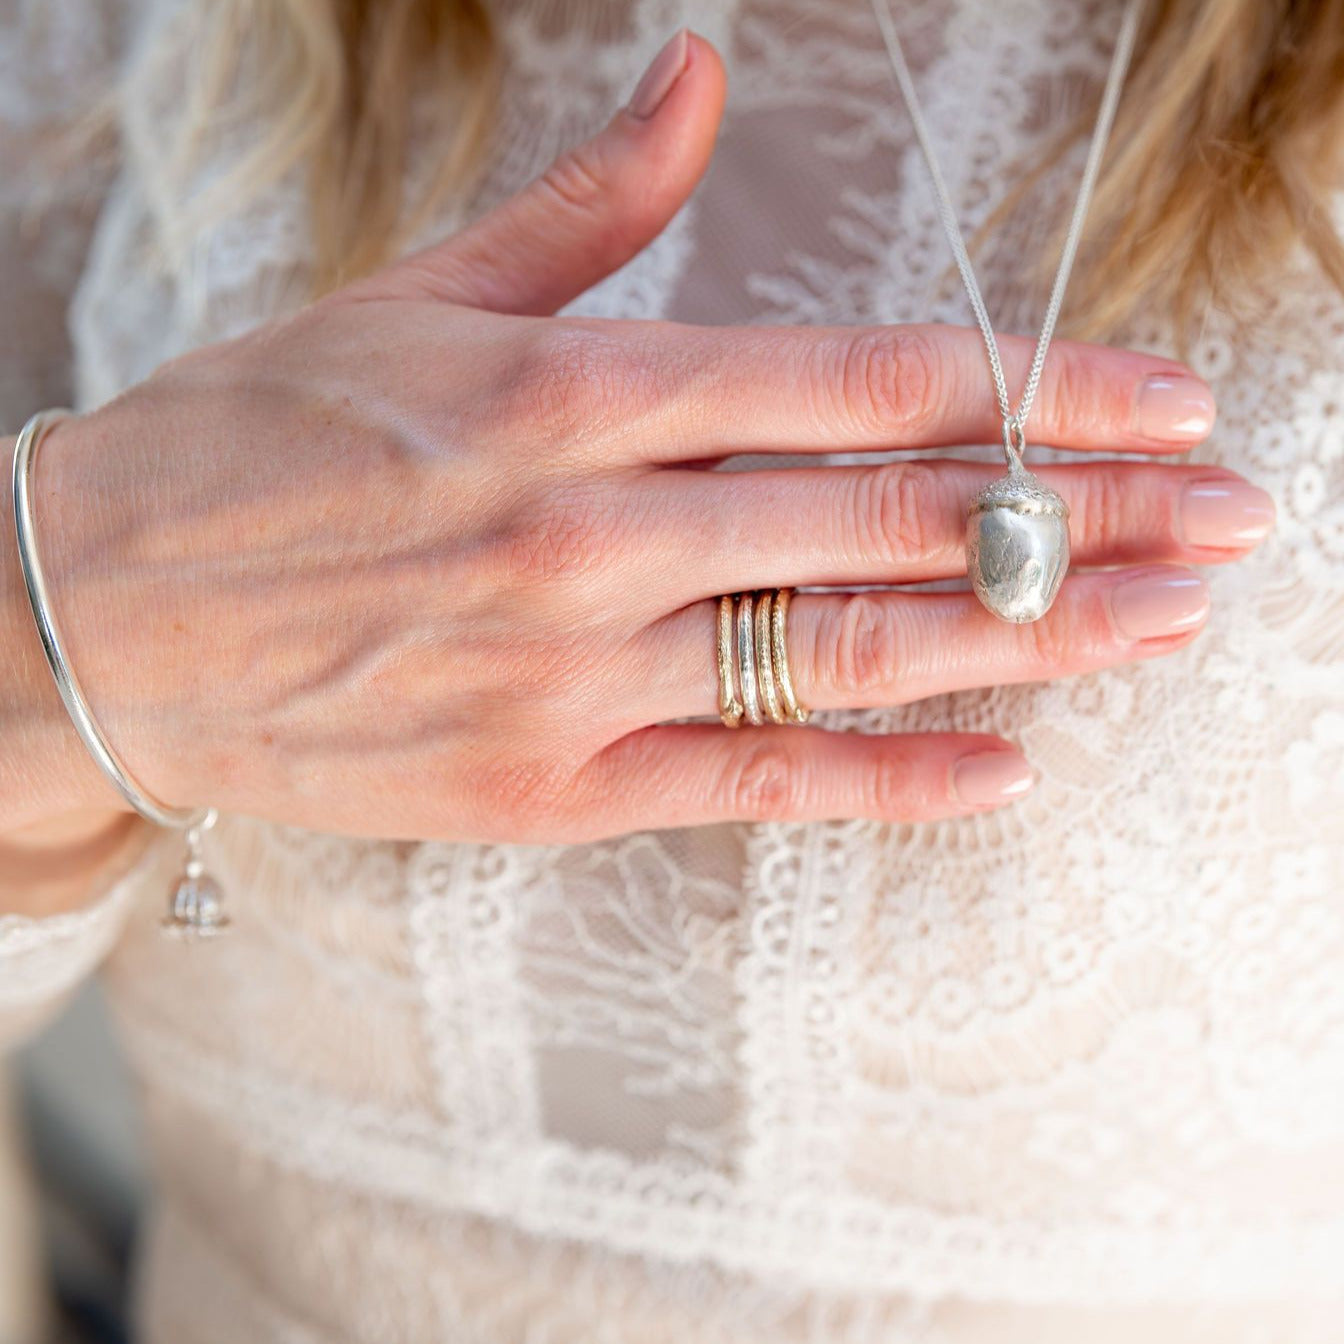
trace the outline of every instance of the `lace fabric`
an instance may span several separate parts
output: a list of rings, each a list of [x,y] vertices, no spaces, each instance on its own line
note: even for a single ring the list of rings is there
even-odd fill
[[[204,950],[162,942],[155,927],[181,838],[167,833],[82,917],[0,925],[0,980],[10,1021],[39,1010],[105,951],[108,990],[143,1088],[160,1187],[141,1283],[148,1340],[792,1341],[1321,1340],[1337,1337],[1344,1252],[1344,914],[1336,895],[1344,820],[1344,303],[1301,258],[1282,281],[1274,320],[1246,335],[1212,313],[1193,357],[1220,397],[1216,434],[1188,457],[1241,469],[1276,496],[1278,533],[1246,562],[1209,571],[1215,613],[1201,639],[1178,655],[1064,681],[961,692],[894,709],[818,716],[849,731],[984,729],[1014,738],[1043,776],[1032,797],[1002,812],[942,823],[719,826],[568,848],[365,841],[226,815],[205,839],[207,861],[234,894],[236,929]],[[731,69],[728,119],[710,179],[656,244],[574,306],[585,314],[769,323],[969,320],[866,0],[638,0],[611,6],[512,0],[499,8],[507,68],[502,119],[486,184],[436,224],[448,230],[515,190],[564,146],[601,125],[668,31],[686,21],[717,43]],[[167,180],[157,147],[190,64],[197,0],[133,6],[137,78],[121,95],[122,154],[71,303],[76,386],[85,405],[111,396],[169,355],[241,329],[301,301],[308,258],[304,195],[290,182],[186,248],[178,247],[185,183]],[[973,229],[1103,73],[1118,6],[1111,0],[919,0],[898,15],[927,115],[963,219]],[[1032,330],[1044,300],[1018,274],[1028,218],[976,265],[998,328]],[[49,31],[78,47],[85,5],[48,5]],[[1172,336],[1154,316],[1124,337],[1139,348],[1169,350]],[[23,64],[27,39],[4,30],[0,60]],[[222,144],[200,172],[219,173],[238,146]],[[6,118],[42,114],[9,90]]]

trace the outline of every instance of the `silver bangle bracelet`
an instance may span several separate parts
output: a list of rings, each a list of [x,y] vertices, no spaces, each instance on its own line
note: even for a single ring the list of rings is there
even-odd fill
[[[187,857],[185,867],[173,890],[164,926],[170,932],[198,937],[216,934],[228,925],[219,884],[205,872],[200,852],[201,837],[218,819],[215,807],[173,808],[160,803],[136,785],[93,716],[85,694],[67,658],[52,610],[49,590],[36,546],[33,503],[33,480],[38,451],[49,428],[72,413],[65,410],[45,410],[34,415],[23,428],[15,444],[13,467],[13,507],[20,568],[44,653],[64,705],[82,742],[118,793],[137,814],[158,825],[186,831]]]

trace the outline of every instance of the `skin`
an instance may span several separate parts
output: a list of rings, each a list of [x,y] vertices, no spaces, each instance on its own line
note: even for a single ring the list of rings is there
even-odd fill
[[[999,437],[979,333],[958,327],[732,328],[558,318],[551,314],[646,246],[685,200],[708,164],[722,109],[725,74],[711,46],[691,37],[683,71],[652,117],[621,110],[600,136],[566,155],[533,185],[461,234],[238,339],[185,354],[105,407],[55,427],[40,452],[36,502],[43,553],[70,654],[106,731],[144,787],[175,806],[203,803],[320,830],[378,836],[551,842],[734,819],[934,819],[986,810],[955,795],[953,766],[968,754],[1017,750],[988,733],[864,734],[668,722],[715,713],[714,628],[718,593],[781,584],[872,585],[961,576],[964,503],[997,469],[948,458],[841,467],[706,471],[728,455],[930,448]],[[1149,375],[1194,376],[1162,357],[1059,341],[1052,349],[1031,422],[1033,442],[1135,457],[1037,469],[1070,502],[1074,568],[1049,615],[1028,627],[999,623],[968,593],[800,594],[790,617],[790,659],[801,699],[817,708],[894,704],[959,688],[1068,676],[1185,648],[1204,622],[1140,640],[1122,633],[1110,597],[1138,572],[1236,560],[1251,544],[1196,548],[1181,540],[1177,502],[1187,482],[1238,478],[1216,468],[1161,463],[1202,436],[1174,424],[1158,439],[1135,431],[1135,395]],[[75,737],[50,679],[7,547],[0,582],[0,842],[8,846],[0,908],[39,913],[77,903],[92,874],[128,860],[152,829],[124,810]],[[1021,386],[1032,347],[1021,337],[1001,340],[1009,386]]]

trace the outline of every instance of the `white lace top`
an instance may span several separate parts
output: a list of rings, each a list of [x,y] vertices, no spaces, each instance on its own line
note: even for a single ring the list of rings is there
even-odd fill
[[[366,841],[227,815],[206,839],[208,861],[233,893],[233,935],[197,950],[161,939],[155,927],[181,842],[168,832],[82,915],[0,923],[0,1026],[16,1036],[99,962],[142,1089],[159,1190],[140,1283],[141,1330],[148,1341],[470,1341],[491,1344],[670,1342],[1338,1341],[1344,1283],[1344,302],[1305,261],[1283,280],[1277,321],[1246,339],[1213,314],[1194,354],[1221,401],[1217,432],[1190,456],[1239,468],[1277,498],[1278,533],[1246,562],[1213,570],[1211,626],[1184,652],[1066,681],[956,693],[897,710],[823,716],[833,727],[995,730],[1019,742],[1044,777],[1028,801],[977,818],[899,827],[862,822],[714,827],[563,848]],[[732,86],[725,130],[709,180],[657,244],[576,306],[589,314],[779,323],[969,319],[963,296],[942,284],[947,249],[866,0],[511,0],[498,9],[509,73],[489,182],[439,223],[448,230],[523,184],[561,147],[601,125],[669,31],[687,21],[726,53]],[[182,349],[236,332],[301,299],[307,267],[306,202],[296,181],[184,249],[178,227],[186,186],[167,177],[162,137],[184,108],[205,0],[115,5],[107,0],[4,0],[0,45],[2,335],[3,425],[64,397],[66,313],[78,399],[96,404]],[[973,226],[1105,72],[1119,0],[908,0],[897,13],[956,200]],[[143,63],[120,95],[121,156],[114,175],[31,170],[41,125],[133,59]],[[1010,243],[980,263],[991,309],[1003,329],[1033,330],[1045,296],[1021,288]],[[56,203],[40,229],[25,228],[24,206],[47,192]],[[1154,318],[1129,343],[1170,350],[1171,334]],[[221,172],[244,133],[199,169]]]

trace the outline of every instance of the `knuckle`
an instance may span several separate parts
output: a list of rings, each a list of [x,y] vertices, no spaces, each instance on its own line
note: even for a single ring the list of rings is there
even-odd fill
[[[910,773],[907,762],[899,755],[884,754],[872,762],[868,774],[868,800],[874,816],[881,819],[893,819],[908,813],[910,798]]]
[[[836,621],[830,636],[830,649],[817,651],[822,659],[819,665],[828,668],[833,689],[843,697],[860,697],[890,682],[894,678],[900,643],[890,607],[873,594],[860,592],[841,598]]]
[[[935,469],[921,462],[864,469],[856,478],[856,514],[858,522],[858,540],[864,557],[878,556],[888,562],[897,564],[926,557],[935,539],[928,520],[933,511],[930,506],[937,497],[938,477]]]
[[[563,493],[530,507],[526,519],[507,529],[501,541],[501,558],[506,584],[528,587],[547,586],[587,576],[619,545],[619,523],[614,509],[595,495]]]
[[[608,193],[607,174],[603,171],[596,145],[590,141],[568,150],[555,159],[543,173],[540,180],[543,189],[554,197],[557,203],[568,210],[587,215],[601,213]]]
[[[1062,602],[1057,604],[1041,619],[1017,627],[1026,641],[1031,664],[1045,669],[1058,669],[1076,659],[1079,649],[1078,624],[1069,606]]]
[[[777,744],[753,746],[733,761],[726,774],[723,790],[730,816],[753,820],[783,820],[798,815],[805,792],[800,766],[787,750]]]
[[[1048,434],[1057,435],[1067,430],[1071,438],[1089,437],[1125,426],[1128,395],[1113,378],[1109,377],[1085,351],[1061,343],[1056,349],[1051,379],[1045,389],[1043,420]]]
[[[642,399],[643,363],[635,350],[625,343],[561,321],[549,321],[536,327],[512,378],[514,417],[541,425],[548,440],[578,446],[631,412]]]
[[[1104,467],[1088,469],[1078,473],[1069,499],[1071,531],[1077,539],[1085,539],[1087,550],[1094,555],[1110,556],[1120,551],[1127,537],[1131,536],[1135,520],[1131,495],[1115,471]]]
[[[927,427],[940,398],[941,364],[935,345],[927,336],[913,329],[896,328],[879,333],[865,332],[845,338],[839,352],[839,369],[834,381],[844,415],[864,432],[914,437]]]
[[[541,176],[540,185],[554,207],[580,219],[583,235],[596,256],[624,255],[658,231],[665,219],[660,193],[648,189],[648,183],[613,171],[605,155],[605,145],[601,135],[560,155]]]
[[[531,386],[539,416],[544,423],[560,431],[568,438],[579,436],[593,419],[601,416],[606,399],[608,376],[601,352],[594,348],[586,333],[561,326],[550,330],[532,370]]]

